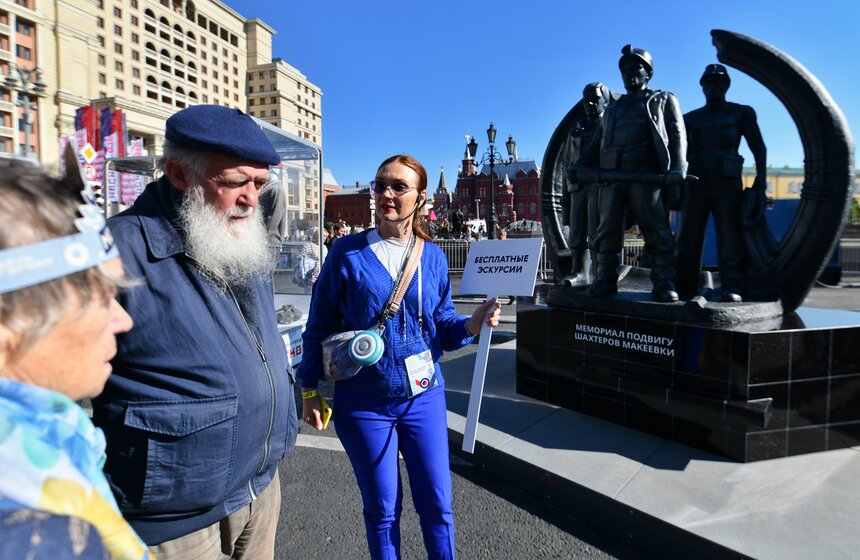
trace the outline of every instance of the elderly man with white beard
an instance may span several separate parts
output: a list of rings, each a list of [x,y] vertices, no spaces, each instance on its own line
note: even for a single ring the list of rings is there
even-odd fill
[[[272,285],[272,264],[267,245],[266,231],[257,208],[258,194],[269,179],[269,167],[281,160],[259,127],[240,110],[202,104],[179,111],[166,124],[162,178],[149,184],[132,207],[109,221],[128,276],[144,281],[119,298],[136,323],[136,330],[118,339],[118,353],[112,363],[114,372],[101,396],[94,401],[94,422],[104,430],[108,444],[105,473],[125,517],[158,558],[176,560],[229,558],[272,559],[280,506],[280,491],[277,464],[295,444],[297,429],[293,373],[275,320]]]

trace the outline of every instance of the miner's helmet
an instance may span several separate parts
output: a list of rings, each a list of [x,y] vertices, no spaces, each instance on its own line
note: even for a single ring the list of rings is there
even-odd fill
[[[730,84],[730,79],[726,67],[721,64],[708,64],[706,67],[700,80],[700,85],[703,85],[705,80],[711,78],[721,78]]]
[[[619,60],[619,69],[622,64],[627,58],[634,57],[644,64],[650,74],[653,74],[653,67],[652,56],[646,50],[639,48],[635,48],[628,44],[623,47],[621,51],[623,56]]]

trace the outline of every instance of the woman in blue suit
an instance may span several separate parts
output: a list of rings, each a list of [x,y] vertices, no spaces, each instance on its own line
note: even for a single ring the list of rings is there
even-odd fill
[[[469,317],[457,315],[453,304],[446,257],[420,227],[418,215],[426,200],[427,176],[422,164],[408,155],[396,155],[385,160],[379,167],[373,187],[378,228],[343,238],[333,245],[314,288],[307,327],[303,336],[305,353],[297,374],[302,380],[304,421],[318,429],[322,427],[320,403],[315,390],[322,373],[321,340],[336,332],[373,327],[390,294],[407,254],[410,239],[415,235],[425,240],[419,264],[399,309],[386,320],[383,334],[384,352],[377,364],[363,367],[354,378],[336,383],[334,417],[337,433],[352,463],[362,496],[368,543],[372,559],[400,559],[400,517],[402,493],[397,452],[403,455],[429,559],[455,558],[451,479],[449,467],[444,382],[438,362],[443,352],[455,350],[471,342],[484,322],[493,327],[498,324],[499,306],[494,299],[484,303]]]

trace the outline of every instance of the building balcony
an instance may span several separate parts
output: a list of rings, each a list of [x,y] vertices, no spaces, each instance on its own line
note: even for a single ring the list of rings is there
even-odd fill
[[[0,100],[0,112],[16,113],[15,112],[15,106],[12,102]]]
[[[12,55],[10,51],[4,49],[0,49],[0,60],[7,61],[11,61],[13,60]]]
[[[11,34],[11,28],[8,24],[4,23],[0,23],[0,34],[7,35],[7,36]]]
[[[17,131],[11,127],[0,126],[0,137],[6,138],[10,138],[15,139],[18,135]]]

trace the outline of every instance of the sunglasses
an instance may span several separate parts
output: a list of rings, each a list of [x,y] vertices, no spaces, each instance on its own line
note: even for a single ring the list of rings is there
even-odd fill
[[[395,196],[401,196],[414,188],[402,183],[394,183],[390,185],[386,185],[385,183],[378,181],[373,181],[372,184],[373,191],[377,194],[383,194],[387,189],[391,189]]]

